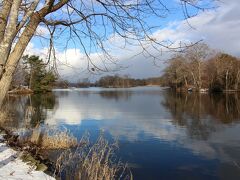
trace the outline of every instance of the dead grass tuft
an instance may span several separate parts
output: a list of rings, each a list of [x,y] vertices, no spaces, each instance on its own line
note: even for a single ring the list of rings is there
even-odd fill
[[[40,148],[45,149],[64,149],[72,147],[77,146],[77,140],[67,129],[49,128],[49,127],[47,128],[43,127],[45,128],[38,128],[33,130],[31,134],[30,141],[31,142],[40,146]]]
[[[0,121],[1,123],[6,121],[8,119],[8,115],[5,111],[1,110],[0,113]]]
[[[4,107],[5,108],[0,109],[0,126],[4,126],[6,124],[10,121],[12,120],[12,115],[8,109]]]
[[[117,143],[109,144],[104,138],[102,134],[93,145],[90,145],[89,138],[85,135],[81,140],[78,147],[74,150],[69,149],[63,152],[59,157],[56,163],[56,172],[60,173],[65,175],[64,180],[71,176],[71,179],[90,180],[102,180],[123,179],[132,179],[132,176],[126,164],[119,162],[116,163],[115,152],[117,148]]]

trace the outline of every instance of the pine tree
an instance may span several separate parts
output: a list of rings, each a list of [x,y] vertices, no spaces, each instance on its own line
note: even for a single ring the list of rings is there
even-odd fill
[[[29,70],[26,80],[28,83],[30,89],[37,93],[50,91],[52,88],[53,83],[55,82],[56,78],[55,74],[51,71],[47,71],[46,68],[46,64],[44,64],[43,60],[38,57],[40,56],[36,56],[32,55],[34,56],[24,56],[23,59],[25,62],[26,66]]]

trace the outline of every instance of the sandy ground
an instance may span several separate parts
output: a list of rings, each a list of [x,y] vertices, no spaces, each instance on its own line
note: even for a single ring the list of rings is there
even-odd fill
[[[31,166],[21,160],[18,152],[10,148],[4,143],[0,143],[0,179],[8,180],[52,180],[56,179],[48,175],[41,171],[37,171],[33,169],[35,168]]]

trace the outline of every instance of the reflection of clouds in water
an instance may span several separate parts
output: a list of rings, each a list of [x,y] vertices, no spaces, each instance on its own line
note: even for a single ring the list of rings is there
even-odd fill
[[[77,92],[72,92],[68,94],[65,96],[61,96],[61,93],[58,94],[59,107],[52,112],[48,112],[48,117],[45,121],[45,123],[49,124],[53,124],[55,125],[63,123],[63,124],[72,125],[80,125],[82,120],[87,119],[101,120],[102,119],[113,119],[113,118],[118,116],[121,112],[114,110],[114,107],[113,107],[109,104],[105,102],[102,103],[97,100],[99,99],[92,99],[88,100],[89,97],[82,94],[82,95],[77,94]],[[93,96],[97,96],[99,95],[93,94]]]
[[[77,111],[65,110],[64,111],[60,110],[56,110],[56,112],[54,114],[50,112],[48,112],[48,117],[45,121],[46,124],[52,125],[63,124],[67,124],[76,125],[81,124],[81,113]]]
[[[193,139],[186,134],[187,129],[179,126],[176,126],[172,124],[171,120],[165,119],[158,119],[160,120],[148,121],[137,121],[132,120],[128,123],[118,123],[118,121],[111,125],[107,123],[102,128],[106,129],[115,137],[121,137],[130,141],[144,141],[146,137],[138,136],[142,131],[146,136],[150,135],[150,138],[155,138],[162,141],[179,143],[179,145],[191,150],[194,154],[202,156],[209,159],[218,159],[225,162],[234,162],[235,154],[232,154],[228,148],[228,153],[225,147],[235,147],[240,149],[239,139],[235,130],[239,131],[240,125],[236,127],[220,125],[220,124],[216,127],[219,131],[212,132],[208,140]],[[235,146],[239,143],[238,147]]]
[[[224,162],[234,162],[236,158],[236,154],[232,153],[231,150],[233,148],[240,150],[239,138],[236,135],[240,128],[240,124],[236,127],[218,124],[216,128],[219,130],[211,133],[209,139],[205,140],[193,139],[187,135],[186,128],[176,126],[172,124],[171,120],[165,119],[158,119],[160,120],[148,121],[142,121],[132,120],[128,123],[118,123],[119,121],[114,122],[110,126],[108,123],[104,124],[102,128],[106,129],[115,137],[121,137],[130,141],[144,141],[147,137],[143,137],[138,135],[142,132],[148,137],[149,134],[150,138],[155,138],[161,141],[169,142],[169,143],[173,142],[178,144],[183,147],[188,149],[192,152],[198,156],[199,155],[208,159],[218,159]]]
[[[106,129],[115,137],[123,137],[123,138],[128,140],[129,141],[140,141],[144,138],[145,139],[149,137],[149,138],[153,138],[158,139],[165,141],[171,141],[176,140],[183,136],[185,136],[185,131],[183,128],[179,128],[173,125],[172,126],[171,120],[165,119],[146,119],[136,118],[138,119],[124,119],[116,121],[112,123],[108,123],[108,122],[102,125],[102,128]],[[139,136],[142,132],[144,133],[146,137],[143,137]]]
[[[50,114],[45,122],[49,124],[57,124],[62,123],[70,125],[80,125],[83,120],[85,124],[92,119],[95,120],[103,120],[98,124],[99,128],[103,129],[111,134],[115,138],[123,139],[130,142],[137,141],[141,141],[155,139],[159,141],[164,141],[170,143],[174,143],[178,146],[182,146],[191,150],[194,154],[202,156],[209,159],[219,159],[222,161],[229,162],[234,160],[235,156],[227,147],[240,147],[235,145],[240,141],[236,135],[240,128],[238,124],[233,126],[222,124],[213,120],[209,119],[203,122],[205,127],[214,127],[214,129],[210,128],[210,132],[206,139],[200,135],[202,133],[206,133],[203,129],[186,125],[179,126],[172,118],[172,117],[166,109],[161,103],[163,96],[164,95],[143,93],[139,92],[137,93],[133,92],[129,94],[130,98],[121,98],[121,96],[117,99],[113,97],[114,94],[101,96],[101,93],[96,92],[80,93],[76,91],[73,91],[62,97],[60,93],[56,92],[57,97],[59,101],[59,107]],[[199,138],[189,135],[189,130],[193,133],[200,133]],[[191,121],[195,121],[193,118]]]
[[[57,124],[63,122],[70,125],[77,124],[81,123],[81,120],[92,119],[97,120],[106,119],[110,120],[123,119],[127,117],[129,119],[146,119],[155,112],[157,107],[153,109],[149,109],[152,105],[159,106],[159,99],[154,99],[151,103],[151,100],[147,100],[148,97],[151,97],[151,95],[148,95],[145,102],[142,102],[141,98],[139,99],[140,96],[142,96],[142,93],[136,95],[136,97],[132,100],[126,98],[122,99],[120,98],[126,96],[119,96],[119,99],[111,98],[113,95],[112,93],[111,96],[106,96],[107,92],[103,93],[98,91],[94,91],[86,93],[75,91],[69,92],[66,96],[62,96],[60,92],[55,92],[57,96],[59,103],[59,107],[53,111],[53,115],[49,112],[50,119],[49,117],[45,122],[51,124]],[[125,92],[129,95],[130,96],[129,92]]]

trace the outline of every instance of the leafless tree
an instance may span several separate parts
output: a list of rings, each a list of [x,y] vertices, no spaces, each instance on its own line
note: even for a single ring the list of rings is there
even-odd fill
[[[204,69],[205,62],[212,52],[208,46],[209,45],[207,45],[203,43],[198,43],[200,44],[197,44],[188,48],[187,48],[185,57],[188,62],[189,66],[188,69],[191,75],[194,82],[194,86],[198,89],[201,89],[203,84],[202,80],[204,75]]]
[[[54,48],[53,43],[61,38],[66,39],[66,47],[68,42],[77,40],[84,52],[88,60],[89,68],[93,71],[99,68],[93,62],[90,56],[90,51],[94,49],[96,52],[100,50],[104,56],[104,59],[113,60],[103,42],[108,39],[110,34],[116,34],[124,39],[126,43],[136,42],[142,48],[142,52],[151,56],[148,50],[150,46],[158,51],[160,47],[171,48],[169,42],[159,42],[150,35],[155,28],[147,22],[150,16],[158,17],[159,21],[167,16],[171,10],[168,7],[169,3],[159,0],[0,0],[0,55],[0,106],[1,106],[10,86],[14,72],[20,59],[33,36],[37,35],[36,31],[39,26],[45,26],[49,31],[49,36],[43,38],[49,38],[49,61],[54,54]],[[180,0],[172,3],[179,3],[183,13],[187,19],[194,15],[199,11],[204,10],[209,7],[209,2],[214,0],[207,0],[204,2],[196,0]],[[100,70],[106,70],[106,67]]]

